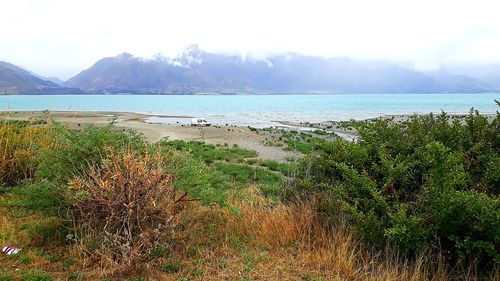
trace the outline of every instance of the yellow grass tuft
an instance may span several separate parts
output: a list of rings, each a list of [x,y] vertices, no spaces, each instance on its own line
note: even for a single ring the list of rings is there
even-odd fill
[[[34,173],[33,157],[37,150],[53,146],[54,142],[48,133],[50,129],[49,125],[35,126],[26,126],[22,127],[5,124],[0,124],[0,182],[11,183],[24,179],[32,177]]]

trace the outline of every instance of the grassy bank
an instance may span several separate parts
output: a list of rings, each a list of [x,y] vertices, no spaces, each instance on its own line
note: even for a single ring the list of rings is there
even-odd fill
[[[305,134],[291,133],[275,137],[290,149],[302,151],[305,157],[285,163],[259,159],[256,152],[235,146],[217,146],[195,141],[164,140],[151,144],[137,133],[109,126],[90,126],[76,130],[50,122],[0,122],[0,246],[10,245],[22,248],[21,253],[11,256],[0,254],[0,280],[324,280],[398,280],[499,279],[500,205],[499,197],[500,155],[500,116],[490,121],[472,112],[461,120],[451,120],[446,116],[416,116],[404,122],[383,121],[350,123],[360,134],[360,140],[354,143]]]

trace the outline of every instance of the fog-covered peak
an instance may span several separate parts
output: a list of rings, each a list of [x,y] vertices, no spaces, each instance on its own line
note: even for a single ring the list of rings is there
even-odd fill
[[[133,58],[134,56],[131,54],[126,52],[122,52],[124,53],[121,53],[114,58],[116,58],[122,60],[128,60]]]

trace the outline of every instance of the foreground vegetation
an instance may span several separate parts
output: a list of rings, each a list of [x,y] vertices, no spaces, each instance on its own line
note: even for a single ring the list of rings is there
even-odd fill
[[[76,131],[55,123],[9,121],[0,123],[0,246],[10,245],[23,248],[20,253],[12,256],[0,255],[0,280],[235,280],[430,280],[484,278],[494,280],[500,278],[500,114],[490,121],[472,110],[470,115],[462,119],[453,119],[445,115],[415,116],[404,122],[385,120],[349,123],[361,136],[356,142],[320,137],[288,132],[282,138],[288,148],[304,152],[304,158],[286,163],[258,159],[254,151],[233,147],[215,146],[195,141],[163,140],[151,145],[133,131],[123,131],[111,125],[102,127],[90,126]]]

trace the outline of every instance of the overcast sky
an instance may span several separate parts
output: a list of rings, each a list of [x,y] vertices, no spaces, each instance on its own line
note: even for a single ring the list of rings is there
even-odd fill
[[[53,0],[0,0],[0,59],[23,66],[42,75],[55,76],[66,79],[91,66],[96,60],[126,51],[137,56],[150,57],[157,53],[173,56],[190,44],[197,44],[203,49],[213,52],[240,53],[258,57],[284,51],[290,51],[330,57],[345,56],[362,59],[384,59],[414,63],[416,69],[437,69],[441,64],[460,63],[485,63],[500,62],[500,5],[500,1],[473,0],[469,1],[451,0],[417,0],[317,1],[313,0],[295,1],[182,0],[176,1],[144,0],[136,1],[116,0]]]

